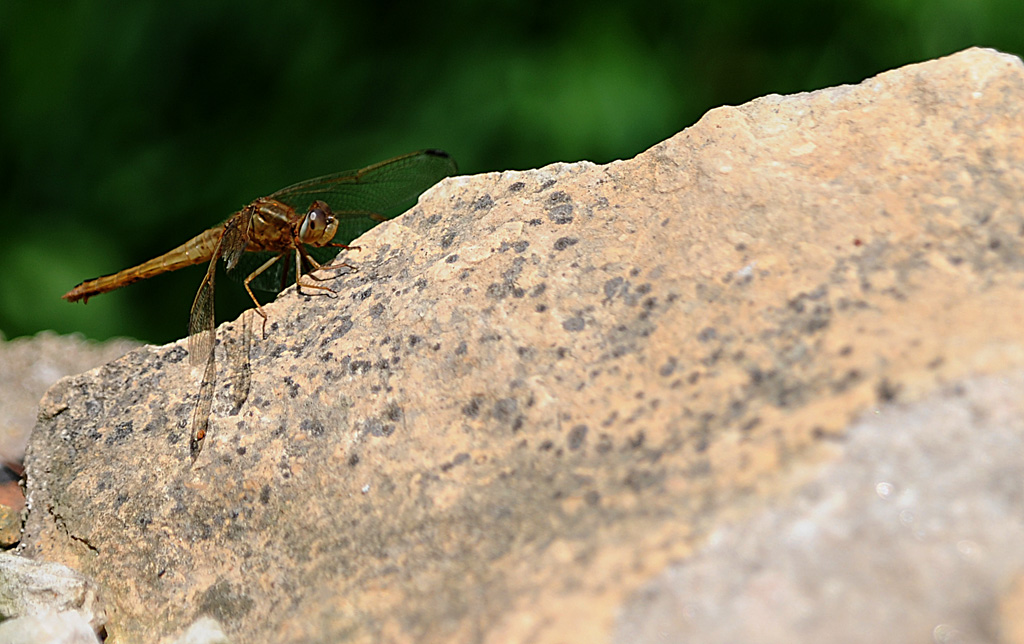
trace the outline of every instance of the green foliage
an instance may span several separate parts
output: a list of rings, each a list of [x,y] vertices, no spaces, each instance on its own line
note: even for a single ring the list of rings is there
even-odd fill
[[[61,302],[60,295],[78,282],[158,255],[225,217],[248,200],[308,177],[361,166],[416,149],[435,146],[452,152],[464,173],[538,166],[560,160],[628,158],[691,124],[709,109],[771,93],[786,93],[857,81],[886,69],[982,44],[1015,53],[1024,51],[1024,4],[1016,0],[863,0],[859,2],[603,2],[554,4],[537,2],[437,3],[232,2],[112,3],[84,0],[73,3],[5,3],[0,6],[0,199],[5,227],[0,247],[0,330],[10,338],[48,328],[100,338],[124,334],[162,343],[183,336],[201,267],[101,296],[85,307]],[[245,305],[245,293],[222,280],[219,320],[233,318]]]

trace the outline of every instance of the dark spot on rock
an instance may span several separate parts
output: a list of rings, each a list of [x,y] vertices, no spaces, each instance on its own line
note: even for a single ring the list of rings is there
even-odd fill
[[[384,417],[393,422],[398,422],[402,420],[404,416],[404,413],[402,407],[396,403],[392,402],[387,405],[384,412]]]
[[[548,189],[556,184],[556,180],[552,179],[548,179],[543,182],[539,187],[538,192],[541,192]]]
[[[554,446],[553,442],[550,440],[544,440],[539,446],[539,451],[550,451]]]
[[[459,465],[469,460],[470,457],[468,453],[463,452],[458,454],[453,458],[451,462],[442,465],[441,468],[442,471],[446,472]]]
[[[717,332],[715,328],[711,327],[705,327],[698,333],[697,337],[698,341],[702,343],[706,343],[717,338]]]
[[[494,406],[493,412],[493,417],[500,422],[508,422],[518,410],[518,401],[513,398],[504,398],[497,401]]]
[[[482,398],[478,397],[473,397],[470,402],[463,406],[462,411],[463,414],[470,418],[476,418],[479,416],[482,402]]]
[[[350,373],[355,374],[364,374],[369,372],[372,368],[372,363],[367,360],[352,360],[349,366]]]
[[[354,325],[351,319],[351,316],[346,315],[341,317],[329,337],[328,342],[335,340],[342,337],[352,329]]]
[[[543,221],[542,220],[538,218],[534,218],[527,221],[526,223],[531,226],[537,226],[542,225]]]
[[[177,346],[164,354],[163,359],[171,363],[179,363],[188,353],[183,347]]]
[[[451,264],[457,262],[458,258],[458,254],[453,254],[448,256],[445,260],[445,262]]]
[[[473,211],[477,211],[489,209],[495,204],[491,196],[486,194],[474,201],[471,207]]]
[[[556,355],[559,359],[563,359],[570,353],[568,348],[564,347],[559,347],[556,351]]]
[[[615,277],[606,281],[603,288],[606,300],[610,300],[623,293],[628,289],[628,284],[623,277]]]
[[[572,428],[569,433],[567,439],[567,444],[570,450],[577,450],[584,444],[588,430],[587,425],[581,424]]]
[[[455,352],[456,355],[466,355],[468,348],[466,341],[460,341],[459,345],[456,347]]]
[[[659,369],[659,375],[663,377],[667,377],[671,375],[675,372],[677,365],[677,359],[670,356],[666,361]]]
[[[259,497],[260,502],[265,505],[269,503],[270,498],[271,494],[271,488],[269,484],[265,484],[262,488]]]
[[[560,251],[578,243],[578,239],[571,237],[561,237],[555,241],[553,246],[556,251]]]
[[[832,391],[835,393],[841,393],[845,391],[862,380],[863,377],[860,371],[856,369],[850,369],[839,379],[832,384]]]
[[[742,432],[748,432],[752,430],[756,427],[762,422],[760,417],[754,417],[743,424],[740,428]]]
[[[880,403],[887,403],[893,401],[898,395],[901,388],[900,386],[889,381],[888,378],[882,378],[876,387],[876,394]]]
[[[358,293],[353,297],[358,301],[364,301],[369,298],[372,294],[372,287],[370,287]]]
[[[512,424],[512,429],[513,433],[518,432],[523,426],[525,421],[525,417],[521,414],[515,418]]]
[[[543,313],[547,310],[547,306],[544,304],[537,304],[535,308],[535,311],[539,313]]]
[[[442,220],[442,216],[438,213],[435,213],[428,217],[425,222],[428,226],[432,226],[437,224]]]
[[[382,304],[378,303],[373,305],[370,309],[370,315],[372,319],[377,319],[384,313],[385,308]]]
[[[548,218],[554,223],[559,225],[570,224],[573,220],[573,204],[561,204],[552,208],[548,212]]]
[[[643,430],[639,430],[634,436],[627,438],[627,444],[629,448],[634,449],[639,449],[644,444],[645,440],[645,434]]]
[[[384,424],[379,418],[371,418],[366,420],[364,426],[366,432],[375,437],[388,437],[392,435],[394,431],[394,426],[389,424]]]
[[[637,493],[649,488],[659,483],[663,480],[664,476],[663,472],[647,470],[648,469],[632,469],[626,476],[623,481],[625,485]]]
[[[414,288],[419,292],[421,292],[426,289],[429,283],[425,278],[419,278],[414,284]]]
[[[577,315],[564,321],[562,325],[564,330],[571,332],[575,332],[582,331],[585,327],[585,321],[581,316]]]
[[[199,596],[196,608],[198,614],[210,615],[222,623],[239,623],[250,611],[255,603],[242,589],[224,580],[213,585]]]
[[[519,192],[525,187],[525,183],[521,181],[517,181],[509,185],[507,190],[511,193]]]
[[[408,338],[408,345],[410,348],[414,348],[422,342],[423,338],[417,335],[410,335]]]
[[[312,437],[320,437],[325,433],[325,429],[322,423],[317,420],[306,418],[301,421],[300,425],[300,429],[308,435]]]
[[[531,289],[530,294],[531,297],[536,297],[542,294],[546,291],[546,283],[541,283],[536,285]]]
[[[297,397],[300,387],[297,383],[295,383],[291,376],[286,376],[284,379],[285,384],[288,391],[288,395],[293,399]]]
[[[449,232],[441,237],[440,244],[442,249],[447,250],[453,243],[456,236],[456,232]]]
[[[130,420],[125,422],[119,423],[115,426],[114,431],[107,438],[105,442],[108,446],[121,443],[133,433],[133,421]]]
[[[520,253],[524,252],[529,246],[529,242],[524,240],[520,240],[513,243],[512,247],[515,252]]]
[[[360,458],[358,454],[352,453],[348,460],[348,464],[351,468],[355,466],[360,462]]]
[[[787,303],[788,308],[794,312],[799,321],[798,326],[806,333],[811,333],[829,326],[833,309],[825,299],[828,292],[827,288],[822,286],[809,293],[801,293]]]
[[[613,449],[613,443],[610,435],[602,432],[599,436],[595,449],[598,454],[605,454],[609,452]]]
[[[489,285],[486,291],[487,297],[498,300],[503,299],[511,294],[513,286],[510,282],[497,282]]]

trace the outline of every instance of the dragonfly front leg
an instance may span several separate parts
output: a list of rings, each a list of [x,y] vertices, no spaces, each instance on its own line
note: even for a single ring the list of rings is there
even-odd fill
[[[322,270],[336,270],[342,268],[355,268],[345,263],[337,265],[323,266],[312,257],[308,253],[303,246],[297,246],[296,265],[296,285],[301,294],[301,287],[304,286],[311,288],[328,291],[333,294],[337,294],[332,288],[315,284],[307,284],[303,285],[300,280],[303,276],[318,282],[325,281],[325,278],[318,277],[312,272],[306,273],[302,273],[302,260],[306,261],[313,267],[313,271]]]

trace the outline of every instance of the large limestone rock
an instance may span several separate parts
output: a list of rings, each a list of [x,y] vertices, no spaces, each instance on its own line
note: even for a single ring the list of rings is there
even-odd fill
[[[204,615],[217,619],[233,642],[576,642],[727,641],[924,641],[958,634],[981,641],[1020,636],[1024,559],[1018,546],[1024,527],[1022,394],[1024,381],[1024,68],[1016,57],[975,49],[847,86],[713,110],[693,126],[633,159],[602,166],[584,163],[449,179],[425,195],[414,210],[362,237],[357,271],[332,280],[339,298],[297,296],[292,289],[267,309],[272,323],[250,346],[251,384],[241,385],[241,324],[220,328],[219,379],[207,443],[194,466],[188,460],[188,424],[198,385],[182,344],[141,348],[102,368],[58,383],[47,395],[29,450],[26,554],[68,564],[97,579],[107,601],[109,642],[167,641]]]

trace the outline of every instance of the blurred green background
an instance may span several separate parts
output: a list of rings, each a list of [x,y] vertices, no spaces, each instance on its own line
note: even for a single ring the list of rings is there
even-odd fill
[[[1024,51],[1024,3],[1019,0],[866,0],[841,3],[808,0],[691,2],[425,2],[227,1],[22,3],[0,2],[0,262],[0,331],[9,338],[51,329],[102,339],[119,334],[161,344],[183,336],[203,267],[193,267],[94,298],[87,306],[63,302],[59,296],[82,280],[124,268],[159,254],[225,218],[250,199],[308,177],[361,166],[425,146],[449,150],[466,174],[584,159],[600,162],[631,157],[690,125],[713,106],[741,103],[768,93],[789,93],[860,81],[878,72],[978,45],[1018,54]],[[218,279],[218,320],[233,319],[248,301],[238,282]]]

